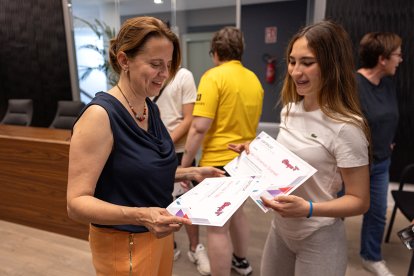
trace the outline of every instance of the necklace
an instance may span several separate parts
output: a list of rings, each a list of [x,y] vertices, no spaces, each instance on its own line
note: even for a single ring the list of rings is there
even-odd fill
[[[134,115],[135,118],[140,122],[144,121],[146,118],[146,109],[145,100],[144,103],[144,107],[142,116],[138,116],[138,115],[131,104],[130,103],[121,89],[117,83],[117,87],[123,96],[127,103],[128,103],[129,107]]]

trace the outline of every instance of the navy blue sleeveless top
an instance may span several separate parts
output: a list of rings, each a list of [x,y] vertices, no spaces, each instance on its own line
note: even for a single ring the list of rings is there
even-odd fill
[[[112,151],[105,165],[97,183],[94,196],[104,201],[119,205],[135,207],[167,207],[172,201],[172,194],[176,170],[178,163],[173,143],[167,130],[161,120],[158,108],[150,99],[146,99],[148,110],[148,132],[139,127],[123,105],[113,96],[104,92],[99,92],[91,102],[86,106],[84,110],[92,105],[101,105],[108,114],[113,135],[114,142]],[[144,226],[128,225],[95,225],[99,227],[110,227],[118,230],[138,233],[149,231]]]

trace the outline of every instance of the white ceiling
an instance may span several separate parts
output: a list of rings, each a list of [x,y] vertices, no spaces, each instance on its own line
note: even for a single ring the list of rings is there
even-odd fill
[[[119,2],[121,15],[128,15],[132,11],[136,14],[139,10],[139,14],[168,12],[172,10],[171,4],[172,0],[164,0],[164,4],[154,4],[153,0],[72,0],[73,4],[78,6],[92,7],[90,6],[102,5],[103,3],[110,4],[117,2]],[[177,10],[185,10],[202,9],[219,7],[230,6],[236,6],[236,0],[176,0],[176,6]],[[293,0],[240,0],[242,5],[256,4],[272,2],[289,1]]]

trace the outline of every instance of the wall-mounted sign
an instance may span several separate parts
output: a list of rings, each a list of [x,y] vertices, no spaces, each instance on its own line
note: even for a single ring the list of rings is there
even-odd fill
[[[276,43],[277,41],[277,27],[273,26],[271,27],[266,27],[265,30],[265,43],[268,44]]]

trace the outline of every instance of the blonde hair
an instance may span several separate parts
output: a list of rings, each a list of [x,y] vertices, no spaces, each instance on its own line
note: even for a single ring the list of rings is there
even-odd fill
[[[365,134],[366,138],[370,141],[370,133],[368,125],[360,107],[356,81],[355,77],[352,47],[351,41],[346,31],[337,23],[330,21],[324,21],[302,28],[298,33],[294,35],[289,44],[286,51],[286,63],[288,67],[289,59],[294,43],[300,38],[305,37],[308,43],[308,47],[314,53],[320,69],[321,79],[318,96],[318,102],[322,112],[327,116],[334,120],[342,122],[349,122],[361,128]],[[287,105],[287,114],[289,114],[290,104],[300,102],[304,98],[297,93],[295,83],[290,75],[286,74],[281,94],[281,101],[284,107]]]

